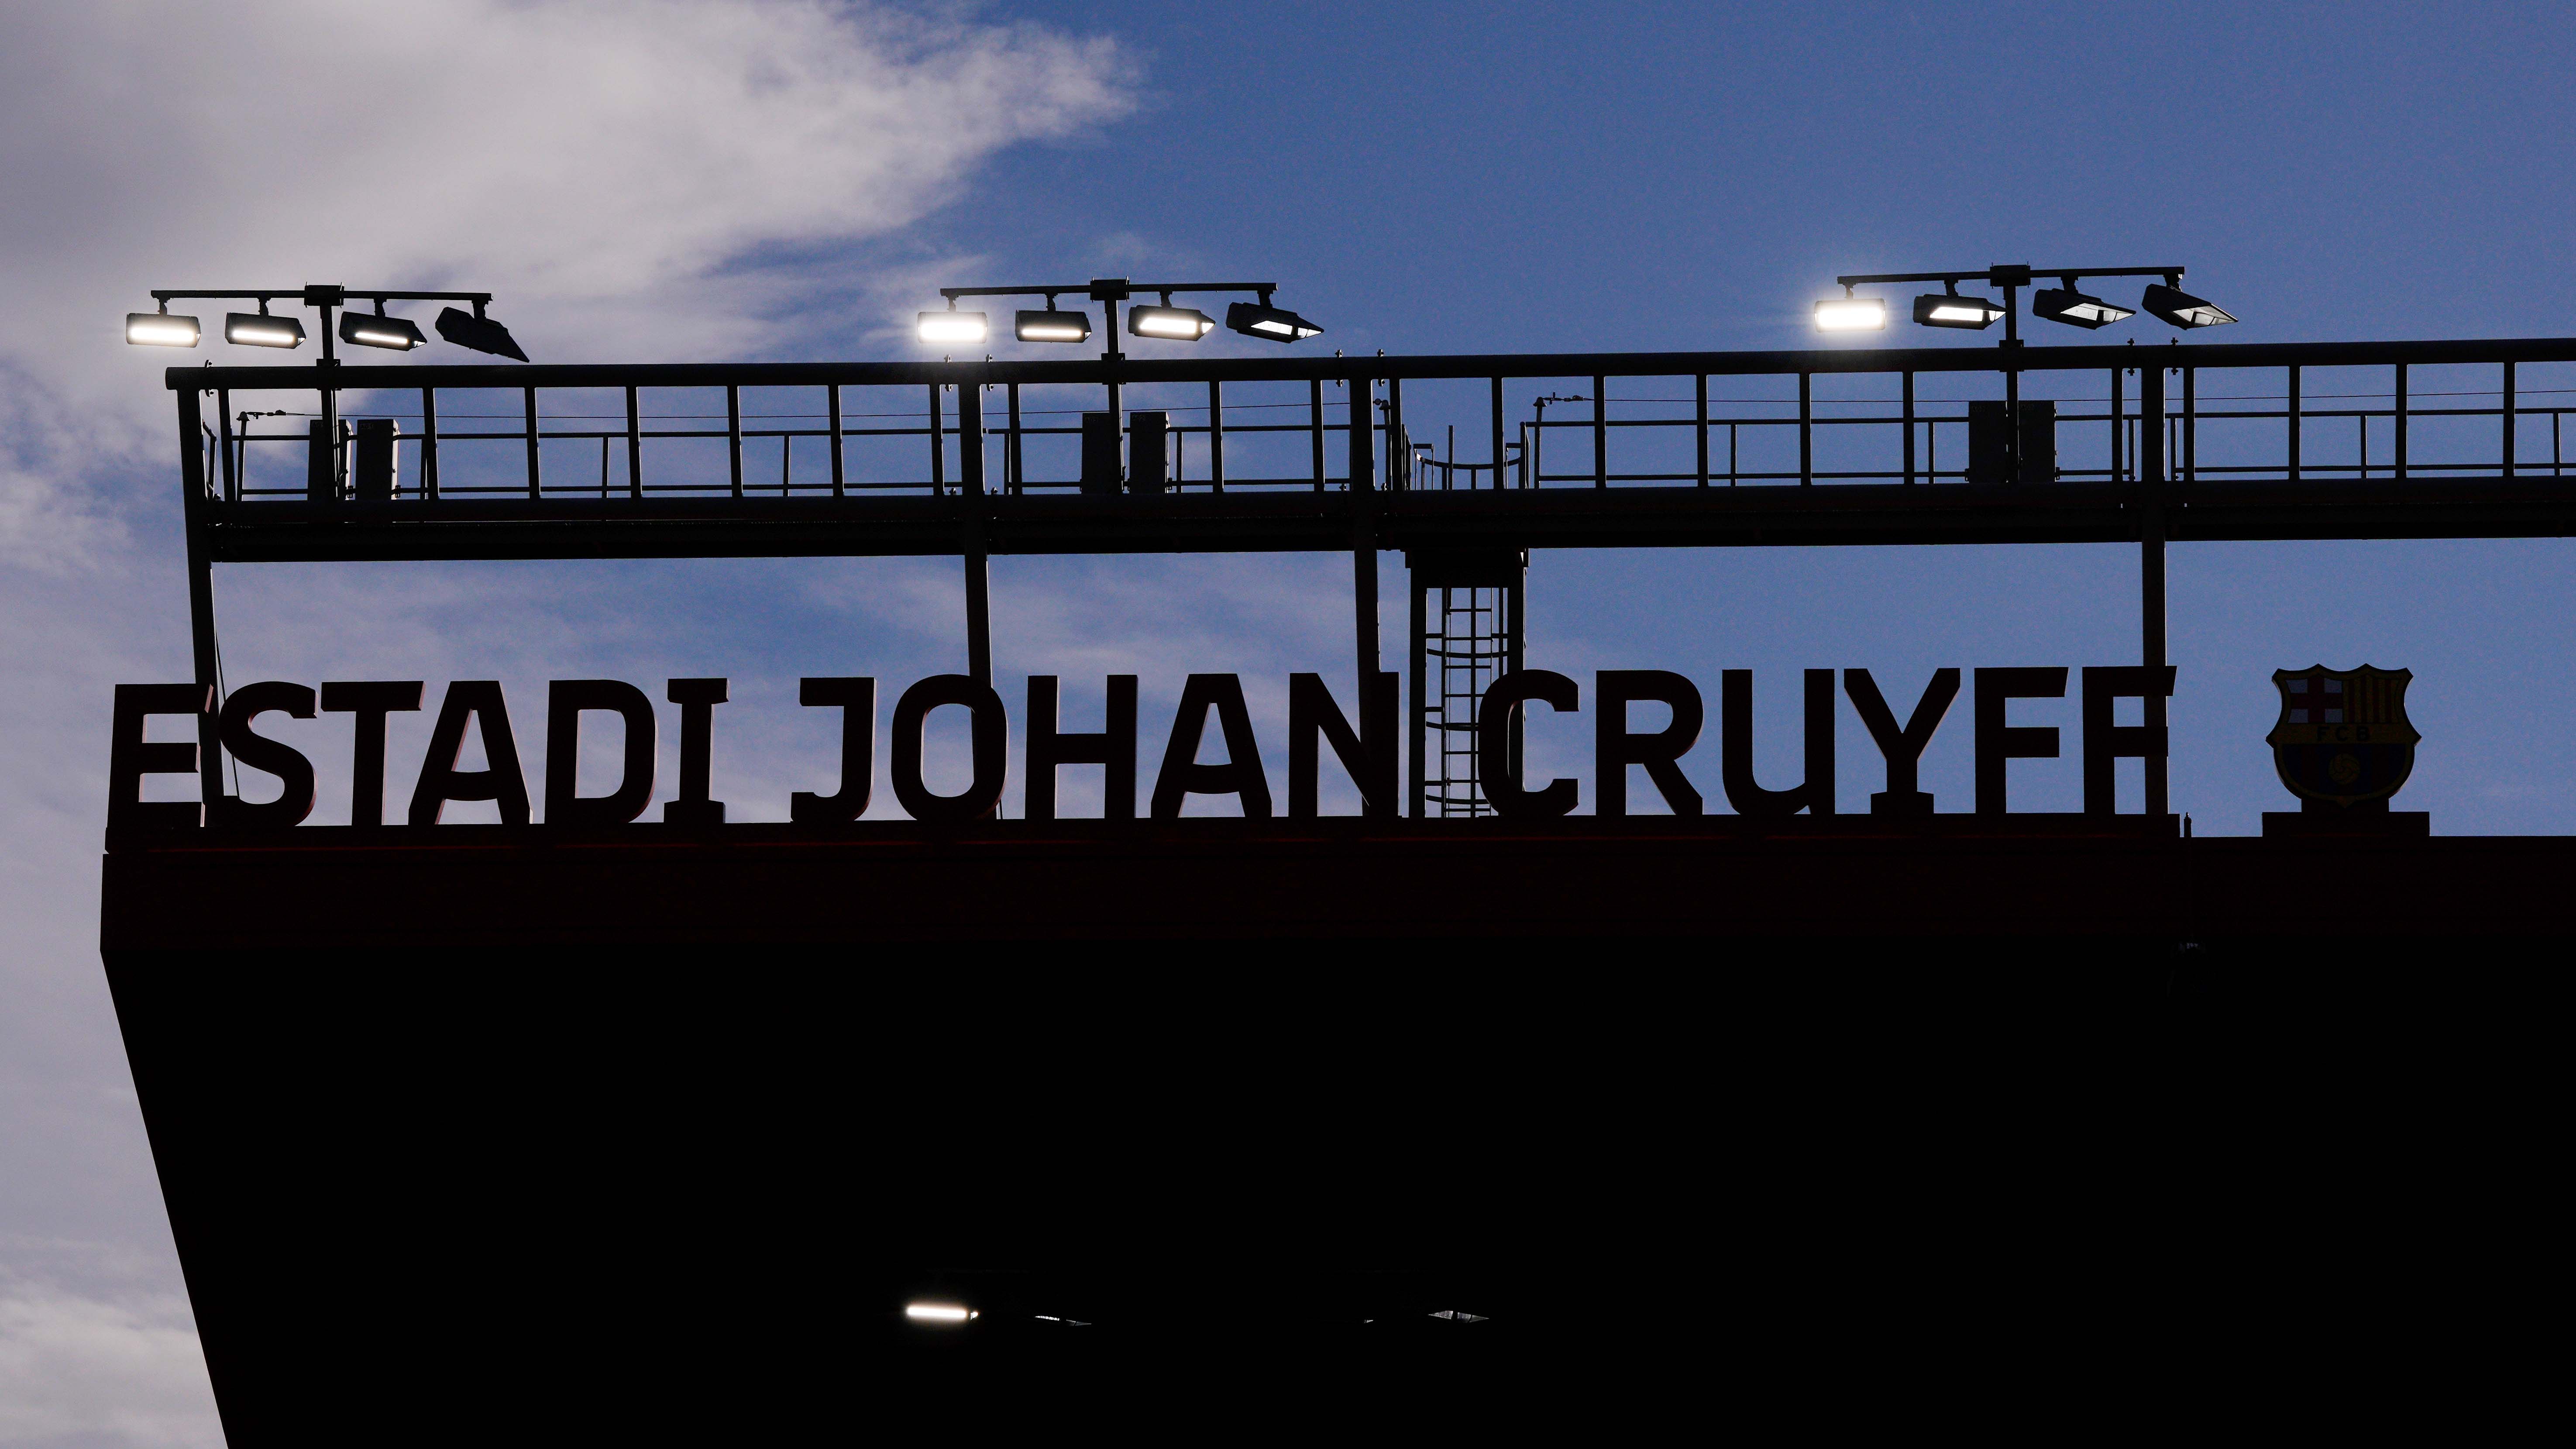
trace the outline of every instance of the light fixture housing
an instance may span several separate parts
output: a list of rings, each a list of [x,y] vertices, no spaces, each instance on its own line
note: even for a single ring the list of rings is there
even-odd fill
[[[922,311],[918,314],[917,339],[924,343],[981,345],[988,338],[988,321],[986,313],[951,310]]]
[[[1259,303],[1239,302],[1229,305],[1225,324],[1229,329],[1247,336],[1283,343],[1291,343],[1322,335],[1324,329],[1296,313],[1270,306],[1266,297]]]
[[[2034,315],[2064,324],[2092,330],[2125,320],[2135,315],[2134,311],[2077,291],[2070,287],[2039,289],[2032,294],[2031,310]]]
[[[1195,342],[1200,340],[1216,327],[1215,320],[1197,309],[1167,306],[1140,306],[1132,308],[1128,316],[1127,329],[1133,336]]]
[[[2235,323],[2238,319],[2206,300],[2181,291],[2171,284],[2151,284],[2144,289],[2140,307],[2151,315],[2175,327],[2187,329]]]
[[[345,311],[338,321],[338,335],[341,341],[355,345],[407,351],[426,346],[426,339],[415,324],[406,319],[379,314],[371,315]]]
[[[1989,298],[1946,293],[1917,296],[1913,305],[1912,320],[1919,325],[1972,330],[1984,329],[2007,315],[2003,304]]]
[[[126,339],[129,344],[194,348],[201,343],[201,326],[198,317],[153,312],[127,314]]]
[[[1091,321],[1087,312],[1050,309],[1018,310],[1015,320],[1015,335],[1020,341],[1076,343],[1087,341],[1091,334]]]
[[[236,312],[226,315],[224,338],[230,344],[290,349],[298,347],[306,340],[301,321],[293,317],[273,316],[263,313],[244,314]]]
[[[1882,299],[1848,297],[1817,301],[1814,308],[1815,324],[1818,330],[1832,332],[1870,330],[1883,330],[1886,323],[1886,305]]]
[[[525,362],[530,360],[505,327],[496,321],[449,306],[441,311],[434,324],[440,336],[450,343],[473,350]]]

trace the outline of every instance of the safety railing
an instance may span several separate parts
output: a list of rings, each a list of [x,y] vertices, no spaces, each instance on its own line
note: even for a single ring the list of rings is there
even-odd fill
[[[876,493],[957,493],[986,478],[1000,494],[1083,490],[1082,475],[1031,479],[1026,462],[1030,442],[1082,439],[1081,408],[1025,409],[1017,384],[994,384],[1002,426],[977,429],[962,419],[950,385],[919,409],[887,411],[845,407],[847,388],[832,386],[826,406],[810,412],[746,412],[740,385],[725,386],[722,413],[649,411],[633,387],[623,416],[550,412],[530,402],[513,427],[491,427],[496,415],[441,409],[439,388],[418,388],[416,401],[375,388],[339,408],[337,437],[324,433],[319,409],[236,410],[233,388],[216,389],[217,423],[204,425],[219,454],[211,479],[227,502],[328,497],[418,501],[473,498],[838,497]],[[1120,437],[1133,437],[1137,416],[1196,411],[1211,422],[1168,421],[1158,432],[1170,442],[1160,489],[1122,473],[1117,491],[1346,488],[1348,474],[1328,468],[1327,438],[1348,434],[1347,402],[1327,398],[1319,382],[1305,401],[1121,409]],[[1226,468],[1226,444],[1285,437],[1305,444],[1306,467],[1297,473],[1248,476]],[[901,476],[863,476],[847,452],[852,445],[887,439],[913,439],[926,467]],[[645,465],[650,447],[686,440],[724,443],[721,474],[699,462],[662,477]],[[520,445],[516,476],[496,476],[488,462],[461,476],[455,460],[460,447],[494,442]],[[368,428],[390,423],[375,478],[367,476]],[[979,471],[960,456],[972,439],[988,452]],[[1293,408],[1297,421],[1266,420]],[[314,454],[328,446],[328,461],[317,469]],[[286,427],[259,424],[274,417],[294,420]]]
[[[187,418],[210,439],[205,496],[252,510],[267,502],[733,499],[1348,489],[1463,491],[1572,488],[2136,483],[2153,455],[2173,484],[2565,477],[2576,394],[2576,340],[1778,353],[1066,363],[751,365],[728,367],[221,368],[171,373]],[[1457,457],[1460,435],[1483,444],[1483,457]],[[1412,445],[1445,425],[1445,447]]]

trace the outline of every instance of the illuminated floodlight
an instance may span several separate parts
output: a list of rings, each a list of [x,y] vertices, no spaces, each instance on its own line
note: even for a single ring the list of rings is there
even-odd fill
[[[343,342],[364,346],[409,351],[426,345],[426,339],[415,324],[406,319],[378,314],[372,316],[344,311],[338,325],[338,335]]]
[[[529,359],[505,326],[486,317],[453,307],[442,309],[434,324],[440,336],[450,343],[473,350],[525,362]]]
[[[941,311],[924,311],[918,314],[917,337],[920,342],[942,344],[982,344],[988,337],[987,315],[982,312],[967,312],[950,309]]]
[[[1130,311],[1127,330],[1134,336],[1197,342],[1216,327],[1215,320],[1195,309],[1170,306],[1137,306]]]
[[[2087,329],[2097,329],[2135,316],[2133,311],[2074,290],[2071,285],[2061,288],[2036,290],[2032,295],[2031,309],[2034,314],[2058,322]]]
[[[1886,307],[1883,299],[1846,297],[1842,299],[1819,300],[1814,306],[1815,324],[1820,331],[1883,330],[1886,320]]]
[[[2151,284],[2145,288],[2141,305],[2143,310],[2175,327],[2187,329],[2234,323],[2237,319],[2204,299],[2183,292],[2169,284]]]
[[[224,332],[225,340],[231,344],[290,349],[298,347],[306,340],[300,320],[290,317],[274,317],[261,312],[253,314],[231,313],[227,315]]]
[[[200,322],[197,317],[156,312],[152,313],[128,313],[126,325],[126,339],[130,345],[149,345],[193,348],[199,345],[201,338]]]
[[[905,1307],[905,1316],[912,1321],[947,1324],[962,1324],[980,1316],[978,1312],[958,1305],[929,1303],[911,1303]]]
[[[1985,297],[1963,296],[1951,293],[1917,296],[1913,306],[1913,321],[1921,325],[1975,330],[1986,328],[2007,314],[2002,304]]]
[[[1015,335],[1020,341],[1078,343],[1088,340],[1091,334],[1091,322],[1087,313],[1079,311],[1061,311],[1050,308],[1043,310],[1021,310],[1016,313]]]
[[[1266,296],[1261,303],[1238,302],[1230,305],[1226,318],[1228,328],[1244,335],[1284,343],[1291,343],[1322,335],[1324,329],[1296,313],[1270,306]]]

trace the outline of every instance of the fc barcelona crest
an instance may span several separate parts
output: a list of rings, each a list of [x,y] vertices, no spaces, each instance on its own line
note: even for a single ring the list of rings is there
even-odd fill
[[[2276,671],[2273,678],[2282,698],[2281,715],[2266,740],[2274,747],[2277,773],[2285,787],[2303,800],[2345,807],[2386,800],[2409,778],[2420,736],[2406,717],[2405,698],[2412,672],[2364,666],[2342,672],[2317,666],[2295,671]]]

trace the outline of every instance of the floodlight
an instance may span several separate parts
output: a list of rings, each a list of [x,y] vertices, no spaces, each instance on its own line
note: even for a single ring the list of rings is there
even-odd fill
[[[227,315],[224,335],[227,342],[233,344],[290,349],[299,347],[306,338],[300,320],[290,317],[273,317],[263,311],[255,314],[231,313]]]
[[[2186,329],[2233,323],[2239,320],[2205,300],[2181,291],[2171,284],[2151,284],[2145,288],[2141,305],[2143,310],[2175,327]]]
[[[167,314],[163,311],[154,313],[128,313],[125,339],[132,345],[155,345],[193,348],[199,345],[201,334],[199,319],[193,316]]]
[[[918,314],[917,339],[925,343],[956,344],[982,344],[988,336],[987,317],[985,313],[952,310],[924,311]]]
[[[1091,322],[1087,313],[1079,311],[1061,311],[1050,308],[1043,310],[1021,310],[1016,313],[1015,336],[1022,341],[1079,343],[1088,340],[1091,334]]]
[[[525,362],[529,359],[504,326],[485,317],[450,307],[442,310],[434,324],[441,337],[453,344],[473,350]]]
[[[1943,294],[1929,294],[1916,297],[1913,308],[1913,320],[1920,325],[1973,330],[1986,328],[2007,314],[2002,304],[1985,297],[1963,297],[1953,291]]]
[[[1815,324],[1820,331],[1880,330],[1885,327],[1886,307],[1883,300],[1876,298],[1863,299],[1847,297],[1842,299],[1819,300],[1814,306]]]
[[[2096,329],[2127,319],[2136,313],[2074,290],[2071,283],[2064,288],[2036,290],[2032,296],[2031,309],[2034,314],[2057,322],[2088,329]]]
[[[953,1324],[963,1323],[981,1315],[974,1311],[958,1305],[924,1303],[915,1303],[906,1305],[905,1314],[907,1318],[916,1321]]]
[[[1134,336],[1197,342],[1216,327],[1215,320],[1195,309],[1164,305],[1135,307],[1129,312],[1128,331]]]
[[[1244,335],[1284,343],[1290,343],[1321,335],[1324,329],[1295,313],[1270,306],[1266,295],[1259,303],[1238,302],[1230,305],[1225,321],[1228,328]]]
[[[426,340],[415,324],[406,319],[387,316],[380,312],[372,316],[344,311],[338,325],[338,336],[343,342],[370,347],[409,351],[426,345]]]

